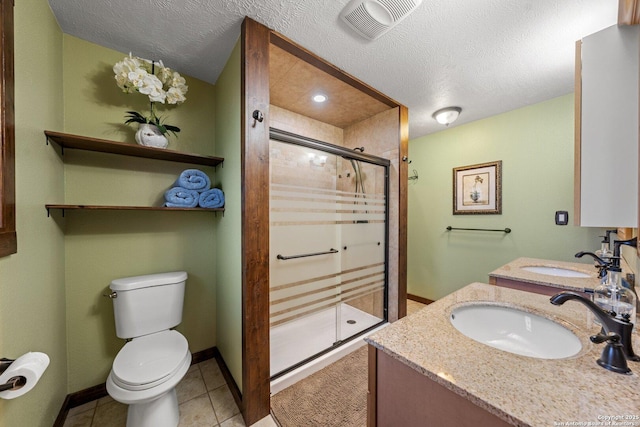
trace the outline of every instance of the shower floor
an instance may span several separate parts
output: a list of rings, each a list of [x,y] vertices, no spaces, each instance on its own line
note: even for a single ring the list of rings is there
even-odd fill
[[[338,340],[344,340],[382,322],[380,318],[376,317],[347,304],[340,304],[339,308],[340,334],[336,339],[336,333],[337,307],[332,308],[271,328],[270,335],[270,375],[272,376],[288,368],[329,348]]]

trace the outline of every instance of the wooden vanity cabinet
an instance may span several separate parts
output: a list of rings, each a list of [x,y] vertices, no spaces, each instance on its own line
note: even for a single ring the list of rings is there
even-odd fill
[[[437,426],[442,427],[475,427],[480,426],[505,427],[511,425],[505,421],[408,366],[369,344],[369,386],[367,423],[368,427],[392,427],[396,426],[411,427]]]

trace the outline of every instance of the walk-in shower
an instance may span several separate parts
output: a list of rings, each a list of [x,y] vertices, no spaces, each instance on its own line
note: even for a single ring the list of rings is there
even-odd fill
[[[270,151],[270,371],[272,379],[339,347],[387,321],[388,208],[389,160],[366,154],[365,147],[351,149],[271,129]]]

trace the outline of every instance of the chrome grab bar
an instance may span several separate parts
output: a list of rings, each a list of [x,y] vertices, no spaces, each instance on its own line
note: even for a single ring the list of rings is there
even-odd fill
[[[277,255],[277,259],[282,260],[287,260],[306,257],[316,256],[328,254],[334,254],[340,252],[337,250],[332,248],[329,250],[330,251],[305,254],[296,255],[288,256],[284,256],[280,254]]]

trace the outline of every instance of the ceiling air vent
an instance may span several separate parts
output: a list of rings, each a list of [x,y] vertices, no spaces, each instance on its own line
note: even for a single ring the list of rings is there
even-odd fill
[[[352,29],[365,38],[372,40],[376,39],[396,25],[417,8],[421,4],[422,0],[352,0],[341,12],[340,16]]]

